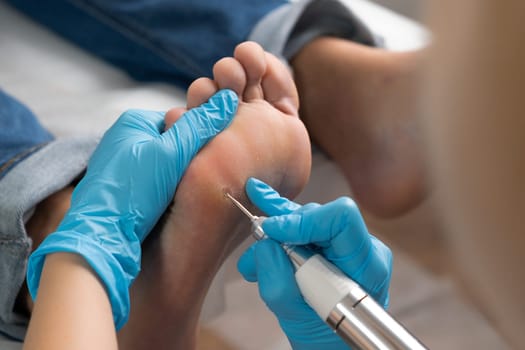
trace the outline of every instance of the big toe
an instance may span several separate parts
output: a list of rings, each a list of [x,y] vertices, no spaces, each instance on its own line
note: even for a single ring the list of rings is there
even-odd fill
[[[243,99],[247,101],[255,99],[264,99],[264,93],[261,84],[263,77],[266,73],[267,67],[265,55],[264,51],[261,46],[254,42],[245,42],[240,44],[235,48],[234,55],[235,59],[240,63],[243,68],[246,75],[246,85],[243,94]]]
[[[269,53],[265,53],[267,66],[266,72],[262,80],[262,88],[266,100],[275,107],[287,114],[298,116],[299,101],[298,92],[290,72],[286,66],[276,57]]]
[[[237,46],[235,50],[234,57],[238,60],[245,70],[247,80],[245,90],[243,96],[246,101],[253,99],[264,99],[278,109],[287,114],[293,115],[297,115],[297,110],[299,106],[299,102],[297,90],[291,74],[286,66],[273,55],[264,51],[259,45],[253,42],[246,42]]]

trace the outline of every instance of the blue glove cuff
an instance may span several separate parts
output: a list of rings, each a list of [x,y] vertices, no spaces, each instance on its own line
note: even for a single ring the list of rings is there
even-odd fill
[[[45,259],[48,254],[60,252],[66,252],[79,254],[85,259],[102,281],[108,294],[112,309],[114,322],[117,330],[123,327],[128,319],[130,307],[129,288],[135,277],[138,275],[140,263],[130,257],[126,257],[126,253],[119,256],[114,254],[107,250],[98,242],[93,241],[92,237],[82,235],[76,232],[65,231],[63,232],[56,232],[46,238],[36,251],[32,253],[28,261],[27,278],[27,283],[31,297],[35,300],[37,296],[40,279]],[[138,248],[140,252],[140,244],[137,240]]]

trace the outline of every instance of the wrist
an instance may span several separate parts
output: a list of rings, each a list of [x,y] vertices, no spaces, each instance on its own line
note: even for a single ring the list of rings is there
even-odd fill
[[[28,262],[27,275],[27,286],[34,301],[37,297],[43,269],[47,256],[56,253],[73,253],[82,257],[103,283],[111,304],[115,326],[118,330],[126,323],[129,313],[130,304],[129,295],[129,287],[139,271],[140,261],[140,241],[128,249],[117,251],[107,249],[100,237],[88,235],[73,231],[57,231],[46,238],[39,247],[31,255]]]
[[[112,326],[111,307],[103,283],[84,258],[76,254],[62,253],[48,255],[43,269],[41,289],[29,327],[24,348],[33,349],[56,349],[85,348],[87,343],[89,348],[117,349],[115,330]]]
[[[72,194],[75,186],[66,186],[66,187],[52,194],[37,204],[32,215],[25,225],[26,231],[32,242],[32,252],[36,249],[48,235],[55,231],[69,208]],[[24,284],[19,293],[17,298],[16,307],[18,311],[24,314],[31,314],[33,307],[33,303],[26,285]]]

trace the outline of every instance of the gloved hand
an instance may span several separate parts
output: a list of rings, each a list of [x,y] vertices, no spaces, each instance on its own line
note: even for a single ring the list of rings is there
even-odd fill
[[[369,233],[357,206],[349,197],[343,197],[324,205],[312,203],[302,206],[282,197],[268,185],[256,179],[250,178],[246,185],[246,191],[251,201],[269,216],[262,224],[265,233],[271,238],[254,243],[239,259],[238,268],[245,279],[251,282],[257,281],[261,297],[270,309],[277,317],[282,328],[294,349],[347,349],[348,347],[317,315],[304,300],[295,281],[293,267],[288,257],[278,242],[282,242],[300,245],[311,244],[321,254],[363,287],[375,300],[386,308],[388,304],[388,291],[392,267],[392,255],[390,249]]]
[[[105,134],[89,162],[86,174],[73,193],[70,209],[55,232],[46,238],[29,259],[27,277],[31,297],[36,298],[45,255],[56,252],[73,252],[83,256],[105,284],[112,307],[115,324],[118,330],[126,323],[129,313],[129,288],[140,269],[141,243],[172,200],[177,186],[186,168],[199,149],[218,133],[228,126],[236,113],[238,102],[238,96],[231,90],[220,90],[207,103],[188,111],[168,130],[164,132],[164,113],[144,110],[132,110],[125,112]]]

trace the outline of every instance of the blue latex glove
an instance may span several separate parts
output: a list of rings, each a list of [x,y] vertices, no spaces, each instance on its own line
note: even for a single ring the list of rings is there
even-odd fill
[[[188,165],[199,149],[218,133],[228,126],[236,113],[238,102],[238,96],[231,90],[221,90],[206,103],[188,111],[168,130],[164,132],[164,112],[133,110],[125,112],[105,134],[89,162],[86,174],[73,192],[71,206],[56,232],[47,237],[29,259],[27,277],[31,297],[36,298],[45,255],[56,252],[73,252],[83,256],[105,284],[111,304],[116,328],[120,329],[126,323],[129,313],[129,287],[140,270],[141,243],[172,200],[177,186]]]
[[[282,197],[268,185],[256,179],[250,178],[246,185],[246,191],[251,201],[270,217],[261,224],[269,239],[254,243],[239,259],[238,268],[245,279],[251,282],[257,281],[261,297],[277,317],[282,328],[294,349],[344,349],[349,348],[317,315],[304,300],[295,281],[293,266],[278,242],[283,242],[300,245],[310,244],[326,258],[363,287],[373,298],[386,308],[388,304],[388,291],[392,268],[392,255],[390,249],[369,233],[357,206],[349,197],[343,197],[324,205],[312,203],[302,206]]]

